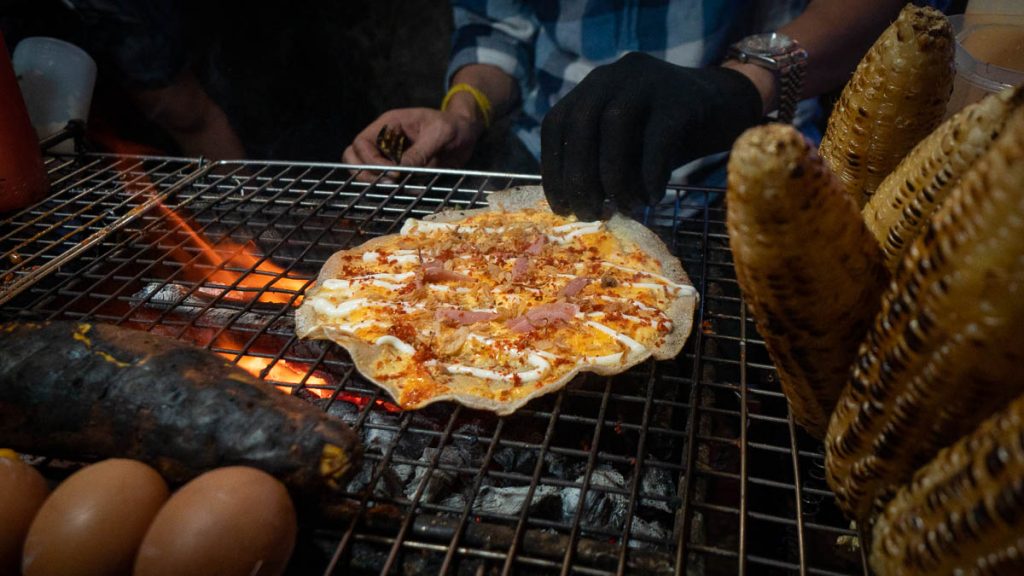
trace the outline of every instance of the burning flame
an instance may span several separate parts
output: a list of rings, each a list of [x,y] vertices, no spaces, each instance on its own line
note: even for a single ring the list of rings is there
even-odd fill
[[[256,256],[257,250],[251,242],[240,244],[226,238],[217,243],[217,249],[213,246],[182,218],[171,209],[160,203],[159,208],[174,225],[185,233],[193,247],[199,250],[206,263],[215,268],[213,272],[201,280],[228,287],[233,285],[247,290],[228,290],[222,294],[223,298],[242,302],[252,299],[252,295],[258,291],[257,301],[266,303],[299,305],[303,298],[292,294],[302,291],[306,284],[306,280],[284,277],[285,270],[270,261]],[[187,250],[179,247],[173,250],[174,257],[184,264],[194,259]],[[264,291],[272,288],[289,292]],[[228,258],[222,257],[222,251],[231,254]],[[227,268],[240,268],[248,272],[232,270]]]
[[[175,228],[184,232],[192,250],[179,246],[172,249],[171,256],[187,267],[186,271],[193,279],[223,286],[217,297],[244,302],[255,298],[259,302],[297,306],[302,302],[301,291],[305,288],[306,280],[285,277],[285,270],[267,259],[257,256],[259,251],[251,241],[244,244],[225,238],[212,245],[183,218],[159,200],[155,206]],[[221,352],[222,356],[258,378],[277,383],[276,389],[290,394],[294,386],[301,386],[319,398],[330,398],[334,393],[328,380],[321,376],[296,367],[287,361],[242,354],[245,347],[235,337],[226,334],[230,348],[239,350],[239,353]],[[398,412],[403,410],[394,403],[381,399],[375,399],[341,390],[336,398],[363,408],[371,402],[389,412]],[[120,175],[126,190],[132,193],[144,193],[152,198],[155,187],[146,175],[135,177],[125,170]],[[123,154],[152,154],[153,150],[143,149],[111,136],[105,143],[113,152]],[[213,268],[212,273],[200,278],[203,267],[195,265],[194,250],[198,250],[203,263]]]
[[[251,241],[241,244],[226,238],[212,245],[183,218],[162,202],[157,201],[156,207],[174,227],[184,232],[193,248],[197,248],[204,262],[215,269],[207,277],[195,278],[201,268],[197,266],[190,266],[185,270],[196,280],[222,285],[225,289],[233,285],[243,290],[222,290],[220,296],[226,299],[244,302],[252,299],[252,294],[259,293],[255,300],[266,303],[300,305],[302,300],[302,295],[294,295],[304,290],[306,280],[285,277],[285,270],[267,259],[262,259],[256,255],[258,251]],[[148,175],[122,170],[120,177],[127,192],[142,193],[152,198],[155,188]],[[100,130],[103,144],[117,154],[154,153],[151,149],[118,138]],[[173,249],[171,255],[181,263],[187,265],[194,260],[193,252],[180,246]],[[224,253],[231,255],[225,259]]]

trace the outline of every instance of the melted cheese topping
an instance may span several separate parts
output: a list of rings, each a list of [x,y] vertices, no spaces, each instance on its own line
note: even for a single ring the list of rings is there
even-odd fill
[[[665,311],[680,296],[694,293],[693,287],[667,278],[658,262],[633,245],[610,234],[603,222],[574,222],[545,211],[527,210],[515,213],[488,212],[454,223],[406,219],[400,233],[370,250],[353,249],[342,254],[339,278],[325,280],[307,294],[303,306],[312,307],[320,323],[341,334],[379,347],[385,360],[375,362],[374,378],[401,382],[400,405],[411,408],[450,390],[501,400],[513,400],[586,365],[613,369],[640,360],[661,344],[673,327]],[[580,289],[567,296],[561,291],[581,276],[589,280]],[[527,318],[527,332],[512,329]],[[579,311],[565,316],[566,309]]]

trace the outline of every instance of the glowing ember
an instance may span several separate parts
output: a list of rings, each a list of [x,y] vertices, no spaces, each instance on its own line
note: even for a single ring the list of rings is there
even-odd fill
[[[363,408],[371,402],[370,398],[344,391],[340,391],[336,399],[354,404],[360,408]],[[402,412],[402,408],[391,402],[381,399],[375,399],[373,403],[391,413]]]
[[[272,359],[252,356],[242,356],[237,360],[237,365],[254,376],[263,378],[268,381],[296,385],[327,386],[327,380],[315,374],[311,374],[306,379],[306,371],[295,368],[288,362],[281,360],[271,365]],[[331,390],[323,388],[308,388],[310,392],[322,398],[328,397],[332,394]],[[278,385],[277,389],[288,394],[294,386],[288,386]],[[233,361],[237,356],[230,353],[220,353],[226,358]]]
[[[303,385],[310,392],[320,398],[330,398],[334,391],[328,388],[329,382],[325,379],[315,374],[310,374],[303,383],[307,371],[296,368],[282,359],[271,366],[272,359],[252,356],[242,356],[237,360],[237,365],[258,378],[262,376],[267,381],[290,384],[293,386],[277,385],[277,389],[285,393],[291,393],[292,388],[296,385]],[[394,403],[381,399],[372,400],[368,397],[344,391],[338,393],[337,400],[348,402],[362,408],[372,402],[377,406],[391,413],[400,412],[402,409]],[[221,353],[225,358],[234,361],[237,355],[229,353]],[[263,375],[269,365],[269,370]]]

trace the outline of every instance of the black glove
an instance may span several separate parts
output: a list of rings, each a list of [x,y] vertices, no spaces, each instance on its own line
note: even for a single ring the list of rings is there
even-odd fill
[[[593,220],[601,216],[604,199],[614,197],[621,208],[630,208],[641,203],[654,204],[663,197],[672,170],[688,161],[727,149],[742,131],[759,122],[762,116],[762,100],[752,81],[738,71],[716,67],[695,69],[676,66],[642,53],[630,53],[614,63],[596,69],[547,113],[542,126],[542,172],[544,189],[551,208],[560,215],[575,213],[581,220]]]

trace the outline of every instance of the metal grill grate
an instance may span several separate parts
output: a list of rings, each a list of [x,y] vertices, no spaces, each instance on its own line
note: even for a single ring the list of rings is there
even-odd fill
[[[865,571],[855,534],[834,506],[825,483],[820,445],[794,428],[766,352],[743,305],[730,258],[722,209],[701,207],[711,190],[687,190],[670,210],[646,215],[647,222],[681,259],[702,297],[695,330],[682,354],[674,361],[647,362],[615,377],[583,376],[559,393],[539,399],[506,419],[444,403],[415,412],[400,412],[355,371],[347,354],[337,346],[295,339],[293,309],[330,253],[397,230],[404,219],[451,207],[469,208],[485,203],[488,191],[537,181],[532,176],[401,169],[395,182],[358,183],[342,165],[262,162],[207,163],[176,159],[82,155],[47,159],[55,192],[47,201],[2,223],[3,278],[0,315],[7,319],[90,319],[170,335],[221,353],[288,392],[305,398],[357,428],[368,451],[364,468],[349,487],[348,499],[306,526],[290,570],[294,573],[475,573],[685,574],[754,573],[860,574]]]

